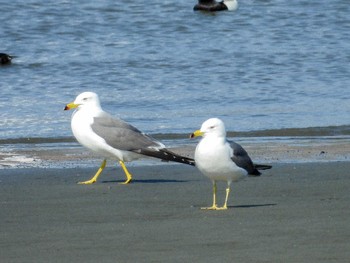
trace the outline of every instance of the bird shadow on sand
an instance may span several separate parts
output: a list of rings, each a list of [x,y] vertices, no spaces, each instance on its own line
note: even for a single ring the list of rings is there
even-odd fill
[[[265,204],[257,204],[245,205],[241,205],[227,206],[228,209],[248,208],[266,207],[271,206],[275,206],[278,204],[272,203],[269,203]],[[199,206],[195,205],[195,206],[192,207],[200,208],[203,206]],[[218,210],[213,210],[216,211]]]
[[[146,180],[132,180],[131,184],[151,184],[168,183],[182,183],[189,182],[184,180],[179,180],[161,179],[148,179]],[[104,183],[120,183],[118,184],[125,182],[121,180],[105,180],[101,182]]]
[[[269,203],[265,204],[258,204],[244,205],[240,205],[228,206],[228,208],[251,208],[262,207],[271,206],[275,206],[278,204],[274,203]]]

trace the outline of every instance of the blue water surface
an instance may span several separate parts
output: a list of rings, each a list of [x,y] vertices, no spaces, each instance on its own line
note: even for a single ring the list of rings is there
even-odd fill
[[[93,91],[99,94],[103,108],[114,115],[124,119],[147,133],[188,133],[199,128],[203,121],[214,116],[224,120],[229,131],[244,131],[337,125],[348,125],[350,121],[350,6],[347,0],[303,0],[287,1],[251,0],[239,1],[239,9],[234,12],[222,12],[213,14],[194,12],[192,8],[196,1],[181,0],[145,1],[140,0],[68,1],[32,0],[26,1],[12,0],[7,3],[0,19],[0,52],[16,55],[11,66],[0,66],[0,139],[30,137],[60,137],[71,136],[70,123],[70,112],[63,111],[64,106],[83,91]]]

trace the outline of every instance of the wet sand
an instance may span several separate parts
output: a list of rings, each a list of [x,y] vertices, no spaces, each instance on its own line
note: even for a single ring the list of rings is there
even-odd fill
[[[189,166],[168,164],[153,166],[130,167],[136,181],[129,185],[117,184],[124,179],[120,168],[108,166],[98,182],[93,185],[76,185],[77,181],[89,179],[96,169],[58,169],[31,168],[21,169],[2,169],[0,175],[0,210],[1,262],[328,262],[346,262],[350,257],[350,208],[350,162],[330,162],[328,163],[288,164],[279,163],[260,177],[249,177],[233,185],[228,211],[204,211],[199,208],[211,204],[211,183],[194,168]],[[219,205],[223,202],[225,184],[220,184],[218,189]]]
[[[330,162],[341,161],[346,162],[350,160],[350,137],[346,136],[330,136],[328,137],[278,137],[237,138],[236,142],[240,143],[248,152],[254,162],[271,163],[283,163]],[[95,155],[81,146],[75,141],[63,143],[59,141],[55,143],[51,143],[43,141],[39,143],[34,142],[27,144],[0,144],[0,168],[56,168],[95,167],[101,164],[101,157]],[[193,157],[198,140],[188,140],[190,139],[175,143],[171,140],[166,143],[170,150],[184,156]],[[159,160],[153,159],[147,159],[131,163],[136,166],[159,165]]]

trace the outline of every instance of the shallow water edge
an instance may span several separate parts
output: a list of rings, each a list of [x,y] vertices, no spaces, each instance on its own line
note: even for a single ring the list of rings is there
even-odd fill
[[[265,163],[292,163],[346,161],[350,160],[350,126],[341,126],[339,127],[323,127],[296,129],[270,130],[243,132],[228,132],[228,139],[233,140],[241,144],[248,152],[254,162]],[[0,140],[0,169],[25,167],[51,168],[98,167],[102,159],[80,146],[73,137],[62,137],[60,138],[20,138]],[[168,148],[177,153],[186,156],[193,157],[198,140],[190,140],[188,134],[151,134],[152,137],[163,142]],[[165,164],[156,159],[149,159],[147,158],[129,163],[128,166],[143,166]]]

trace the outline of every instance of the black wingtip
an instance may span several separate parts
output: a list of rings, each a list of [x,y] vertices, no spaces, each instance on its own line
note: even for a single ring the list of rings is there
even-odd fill
[[[253,171],[249,173],[249,176],[255,176],[253,177],[259,176],[262,174],[256,169],[253,170]]]
[[[265,170],[270,169],[273,167],[270,165],[264,165],[258,164],[254,164],[254,169],[253,171],[249,173],[249,176],[255,177],[256,176],[260,176],[261,174],[262,173],[258,170]]]
[[[164,159],[167,160],[176,162],[186,164],[193,166],[195,166],[195,162],[194,159],[187,157],[182,156],[174,153],[166,149],[162,149],[158,152],[161,152],[165,157]],[[163,159],[163,158],[161,156],[160,158]]]
[[[164,149],[155,150],[145,149],[141,149],[134,151],[137,152],[137,153],[152,157],[158,158],[164,161],[171,161],[185,164],[193,166],[195,166],[195,163],[194,159],[187,157],[182,156],[174,153],[164,148]]]

